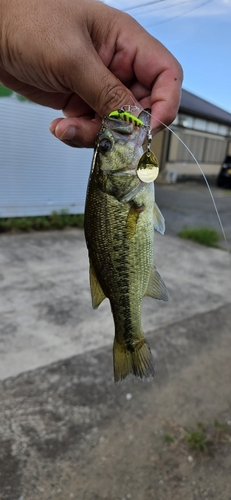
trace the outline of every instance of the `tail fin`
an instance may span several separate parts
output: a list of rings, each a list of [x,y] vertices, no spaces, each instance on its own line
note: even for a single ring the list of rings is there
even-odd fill
[[[129,374],[133,374],[141,379],[146,378],[152,378],[155,372],[154,367],[154,363],[150,348],[146,340],[144,338],[134,346],[134,350],[130,350],[124,345],[119,344],[115,338],[113,347],[114,369],[114,379],[116,383],[126,378]]]

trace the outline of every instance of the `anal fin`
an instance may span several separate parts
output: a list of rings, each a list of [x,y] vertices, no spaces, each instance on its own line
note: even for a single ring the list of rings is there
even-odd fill
[[[159,208],[155,202],[153,211],[154,223],[154,228],[163,235],[165,231],[165,220]]]
[[[90,285],[92,301],[92,307],[95,309],[99,307],[99,306],[106,297],[96,276],[94,268],[90,260]]]
[[[165,284],[163,280],[154,265],[151,271],[148,286],[145,295],[157,299],[165,301],[169,300],[168,292]]]

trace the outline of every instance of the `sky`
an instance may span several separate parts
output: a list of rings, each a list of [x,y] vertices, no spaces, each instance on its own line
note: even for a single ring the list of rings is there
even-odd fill
[[[104,0],[107,4],[125,11],[135,18],[148,32],[160,41],[169,49],[182,65],[184,72],[183,88],[231,113],[231,0],[111,0]]]

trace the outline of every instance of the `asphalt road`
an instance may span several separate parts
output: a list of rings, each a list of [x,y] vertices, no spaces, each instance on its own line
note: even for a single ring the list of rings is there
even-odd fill
[[[209,225],[216,228],[216,218],[206,190],[202,185],[189,183],[157,187],[156,199],[166,218],[166,236],[157,235],[155,242],[155,262],[170,292],[170,302],[166,304],[148,299],[143,302],[143,327],[156,361],[156,375],[153,381],[147,383],[131,378],[115,386],[112,377],[112,354],[113,326],[110,310],[106,302],[95,312],[91,308],[88,280],[88,262],[82,230],[58,232],[4,235],[0,236],[0,379],[0,500],[68,499],[81,500],[192,500],[213,499],[231,500],[231,393],[230,389],[231,369],[231,318],[230,314],[231,270],[227,252],[217,249],[210,249],[176,238],[177,231],[186,225]],[[200,454],[188,448],[184,437],[190,427],[197,430],[198,421],[208,430],[210,438],[209,453]],[[227,234],[230,230],[230,194],[217,189],[215,194]],[[224,433],[214,434],[214,421],[220,422],[225,429]],[[174,435],[174,443],[166,444],[165,435]]]
[[[157,185],[156,190],[156,199],[158,204],[161,208],[166,220],[166,235],[176,235],[182,229],[189,226],[194,227],[208,227],[212,229],[216,229],[220,234],[220,246],[226,248],[222,232],[209,191],[203,180],[199,182],[184,182],[173,185]],[[218,212],[225,231],[229,246],[231,249],[231,190],[225,190],[218,188],[213,184],[211,184],[211,189]]]

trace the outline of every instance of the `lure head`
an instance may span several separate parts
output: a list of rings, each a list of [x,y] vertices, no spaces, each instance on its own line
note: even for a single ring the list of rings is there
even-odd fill
[[[123,109],[116,110],[110,113],[108,117],[113,118],[120,119],[135,126],[140,127],[145,127],[145,123],[138,117],[137,117],[128,111],[127,111],[122,108]]]

